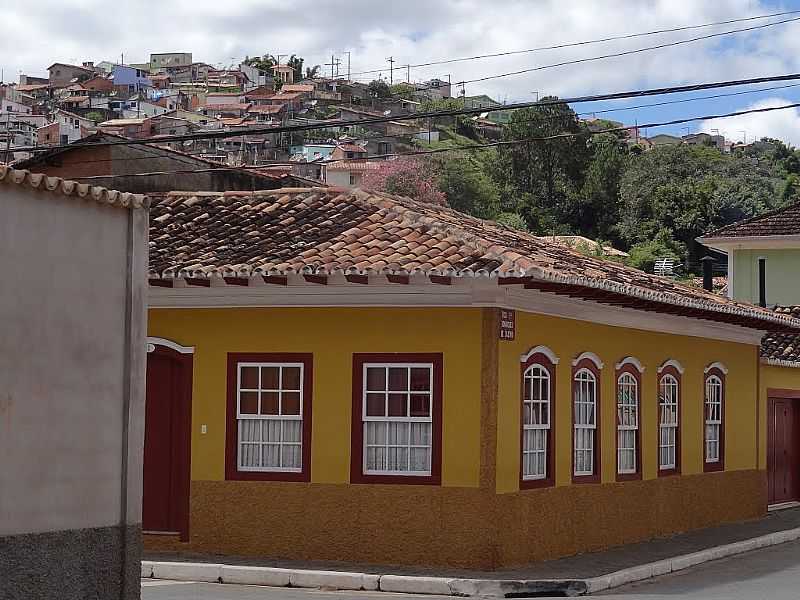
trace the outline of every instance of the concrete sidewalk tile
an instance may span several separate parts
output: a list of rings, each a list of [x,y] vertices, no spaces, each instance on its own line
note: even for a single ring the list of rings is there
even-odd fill
[[[671,561],[671,569],[673,572],[685,569],[707,561],[711,559],[711,551],[706,550],[675,557]]]
[[[663,560],[651,563],[653,573],[653,577],[655,577],[668,574],[672,572],[672,561],[668,559]]]
[[[357,573],[332,571],[310,570],[290,570],[290,585],[294,587],[315,588],[332,588],[342,590],[362,590],[365,583],[365,573]]]
[[[147,561],[141,561],[141,578],[150,578],[153,576],[153,572],[152,565]]]
[[[274,587],[285,587],[290,585],[290,575],[292,571],[288,569],[261,567],[237,566],[223,565],[221,572],[222,582],[228,584],[255,585]]]
[[[610,575],[601,576],[595,577],[585,580],[587,588],[587,592],[589,595],[609,589],[611,585],[612,576]]]
[[[633,582],[651,578],[653,577],[653,565],[651,563],[617,571],[611,574],[610,577],[609,587],[618,587]]]
[[[425,594],[434,595],[451,595],[450,578],[434,577],[406,576],[404,575],[383,575],[380,579],[380,583],[379,587],[381,591],[405,593]]]
[[[152,562],[152,578],[181,581],[216,582],[220,580],[223,565],[211,563],[169,562]]]

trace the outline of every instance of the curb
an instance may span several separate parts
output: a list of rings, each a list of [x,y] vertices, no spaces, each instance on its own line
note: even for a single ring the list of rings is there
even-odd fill
[[[482,579],[436,577],[262,567],[242,566],[208,563],[142,561],[141,574],[142,578],[279,587],[319,588],[470,597],[488,597],[495,598],[551,595],[566,596],[586,595],[662,575],[683,570],[706,562],[800,539],[800,528],[795,528],[625,569],[588,579],[538,580]]]

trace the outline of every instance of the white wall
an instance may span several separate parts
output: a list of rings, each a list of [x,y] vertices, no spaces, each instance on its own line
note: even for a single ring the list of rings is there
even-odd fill
[[[0,181],[0,272],[4,273],[0,301],[0,525],[0,536],[119,525],[124,505],[122,489],[128,489],[126,523],[141,523],[141,458],[143,439],[144,371],[144,286],[146,275],[146,211],[125,209]],[[123,446],[127,421],[128,446]]]

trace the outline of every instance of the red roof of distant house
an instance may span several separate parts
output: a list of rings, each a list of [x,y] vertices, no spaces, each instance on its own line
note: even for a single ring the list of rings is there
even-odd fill
[[[239,97],[245,95],[239,92],[210,92],[206,94],[206,97],[212,96],[219,97]]]
[[[370,171],[379,169],[384,161],[352,160],[354,161],[339,161],[333,162],[327,165],[327,170],[342,171]]]
[[[213,110],[226,111],[247,111],[251,107],[250,103],[243,104],[237,103],[230,104],[217,104],[207,105],[206,108],[207,111]]]
[[[248,108],[248,113],[255,114],[276,114],[281,112],[285,107],[282,105],[255,105]]]
[[[285,84],[280,90],[287,93],[306,93],[313,92],[316,86],[309,84]]]
[[[286,93],[279,93],[272,96],[272,100],[295,100],[301,98],[304,94],[300,92],[288,92]]]
[[[90,96],[81,95],[79,96],[70,96],[65,98],[60,101],[61,103],[66,104],[85,102],[90,100]]]
[[[363,153],[367,152],[367,148],[354,144],[342,144],[337,147],[346,152],[352,152]]]

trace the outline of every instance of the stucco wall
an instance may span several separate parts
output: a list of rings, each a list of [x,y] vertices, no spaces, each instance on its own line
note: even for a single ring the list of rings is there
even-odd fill
[[[734,297],[739,300],[755,303],[759,303],[758,258],[766,258],[766,296],[767,304],[794,305],[800,301],[800,249],[783,249],[777,250],[755,249],[732,250],[734,257],[734,272],[733,277]]]
[[[756,463],[757,350],[755,346],[609,327],[518,312],[516,341],[497,340],[497,309],[274,308],[270,309],[152,309],[149,316],[149,334],[194,347],[190,542],[183,545],[156,535],[148,540],[150,548],[291,558],[495,568],[624,543],[763,514],[766,504],[763,466]],[[444,359],[442,486],[349,485],[352,354],[358,352],[443,352]],[[224,481],[226,369],[227,352],[312,352],[314,359],[311,483]],[[520,355],[539,344],[548,345],[560,358],[556,399],[556,487],[519,491]],[[570,371],[572,359],[583,351],[595,351],[606,364],[601,380],[602,484],[571,485]],[[615,483],[614,363],[631,354],[645,365],[642,394],[643,481]],[[683,363],[682,463],[684,476],[657,477],[656,369],[670,357]],[[729,440],[725,473],[702,473],[703,368],[718,360],[729,368],[725,426]],[[242,507],[258,506],[258,518]]]
[[[682,376],[681,439],[681,467],[684,474],[703,473],[703,424],[704,368],[714,362],[722,362],[729,370],[726,383],[725,425],[726,437],[731,441],[725,449],[725,470],[756,469],[757,347],[747,345],[682,336],[625,329],[517,312],[517,334],[514,342],[500,342],[499,369],[497,488],[500,494],[519,490],[520,357],[538,344],[547,346],[561,359],[556,368],[555,444],[556,485],[570,485],[572,467],[571,380],[572,360],[583,352],[594,352],[605,363],[600,382],[600,433],[603,482],[614,482],[616,473],[616,413],[615,364],[628,356],[636,357],[645,368],[640,395],[640,426],[643,478],[650,479],[657,477],[658,428],[657,423],[657,368],[668,359],[678,360],[686,371]]]
[[[55,533],[80,538],[82,531],[125,526],[139,528],[141,509],[141,453],[143,441],[144,317],[147,218],[145,210],[132,210],[9,184],[0,184],[0,270],[5,281],[0,299],[0,541],[6,561],[15,561],[14,548],[24,549],[26,560],[52,561],[51,575],[58,576],[62,569],[59,554],[47,553],[47,546],[19,542],[19,535]],[[80,590],[63,588],[59,598],[84,597]],[[136,543],[127,550],[128,558],[139,556]],[[124,561],[121,553],[104,557],[104,561]],[[104,578],[102,562],[98,564],[94,576]],[[15,597],[12,589],[1,596]],[[58,546],[67,554],[69,544]],[[134,597],[132,581],[128,597]]]

